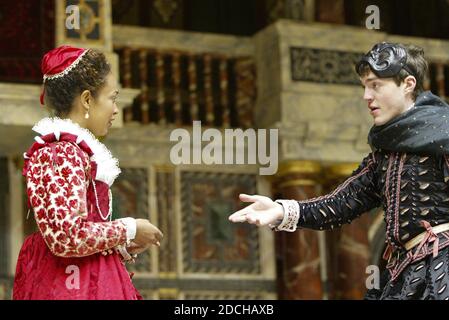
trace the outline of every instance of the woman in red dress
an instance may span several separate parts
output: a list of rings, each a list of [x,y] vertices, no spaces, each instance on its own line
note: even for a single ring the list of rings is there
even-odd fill
[[[117,299],[142,299],[133,284],[124,264],[153,244],[158,246],[163,234],[146,219],[136,219],[129,217],[111,221],[112,201],[110,187],[120,172],[118,162],[97,138],[106,135],[118,111],[116,100],[118,93],[118,84],[104,55],[98,51],[68,46],[62,46],[47,53],[42,60],[42,71],[44,75],[44,84],[41,102],[51,108],[57,116],[43,119],[32,128],[38,135],[36,141],[24,155],[25,161],[23,173],[26,178],[27,192],[30,210],[34,215],[39,231],[27,237],[21,249],[18,259],[13,291],[13,299]]]

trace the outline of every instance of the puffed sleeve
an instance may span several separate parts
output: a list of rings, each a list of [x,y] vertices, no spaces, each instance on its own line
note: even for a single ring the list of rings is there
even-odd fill
[[[87,221],[86,191],[87,187],[86,171],[89,165],[87,157],[79,147],[69,142],[59,142],[43,147],[36,151],[30,159],[29,169],[26,174],[27,192],[36,222],[44,240],[53,254],[63,257],[79,257],[91,255],[127,242],[127,229],[125,223],[121,221],[103,222],[91,222]]]

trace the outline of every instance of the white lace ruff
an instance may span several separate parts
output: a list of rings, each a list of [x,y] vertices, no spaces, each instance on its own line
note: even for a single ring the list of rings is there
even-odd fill
[[[34,131],[42,135],[46,135],[52,133],[54,133],[57,139],[59,139],[60,133],[65,132],[78,136],[76,143],[78,144],[84,141],[89,146],[93,153],[91,160],[96,162],[97,166],[96,180],[104,182],[111,186],[121,172],[118,159],[114,158],[111,153],[104,144],[99,141],[91,132],[68,119],[63,119],[56,117],[52,118],[48,117],[39,121],[32,129]],[[35,141],[43,140],[39,137],[35,137]]]

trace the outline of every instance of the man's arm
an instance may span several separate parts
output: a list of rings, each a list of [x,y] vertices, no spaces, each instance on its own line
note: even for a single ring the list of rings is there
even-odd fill
[[[341,226],[342,224],[349,223],[363,213],[379,206],[381,202],[381,198],[377,188],[376,161],[374,154],[370,153],[367,157],[364,158],[358,169],[332,192],[326,195],[303,201],[289,200],[276,200],[284,207],[284,217],[280,224],[273,229],[277,230],[290,231],[295,231],[296,227],[320,230],[326,230]]]
[[[232,214],[228,219],[233,222],[246,222],[260,226],[270,225],[274,230],[294,232],[297,227],[321,230],[330,229],[350,222],[364,212],[379,206],[381,202],[381,198],[377,188],[377,177],[376,170],[377,162],[374,154],[370,153],[362,162],[358,169],[344,182],[337,187],[333,192],[327,195],[304,201],[288,200],[278,200],[274,202],[268,197],[257,195],[240,195],[240,199],[245,202],[253,202],[252,204]]]

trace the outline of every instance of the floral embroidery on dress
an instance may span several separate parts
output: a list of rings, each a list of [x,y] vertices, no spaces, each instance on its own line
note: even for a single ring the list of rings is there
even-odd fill
[[[127,243],[127,227],[123,221],[106,222],[104,215],[111,216],[112,210],[110,187],[120,172],[118,165],[118,160],[114,158],[104,144],[100,142],[87,130],[68,119],[52,118],[43,118],[32,129],[42,135],[35,138],[36,141],[25,155],[24,173],[27,183],[27,192],[30,206],[34,212],[37,225],[47,245],[55,255],[69,257],[77,257],[89,255],[116,247]],[[102,214],[95,187],[95,201],[88,206],[88,188],[91,183],[96,184],[102,184],[102,190],[107,189],[108,209]],[[93,205],[102,218],[100,223],[91,221],[88,217]]]
[[[35,152],[29,160],[30,165],[26,175],[28,196],[35,215],[36,222],[47,245],[55,255],[69,257],[77,257],[89,255],[112,248],[126,242],[126,227],[121,221],[98,223],[86,221],[88,214],[86,203],[87,181],[86,173],[90,164],[86,156],[79,147],[69,142],[62,141],[55,143],[56,158],[52,160],[52,148],[48,146],[43,147]],[[52,166],[54,161],[56,167]]]

